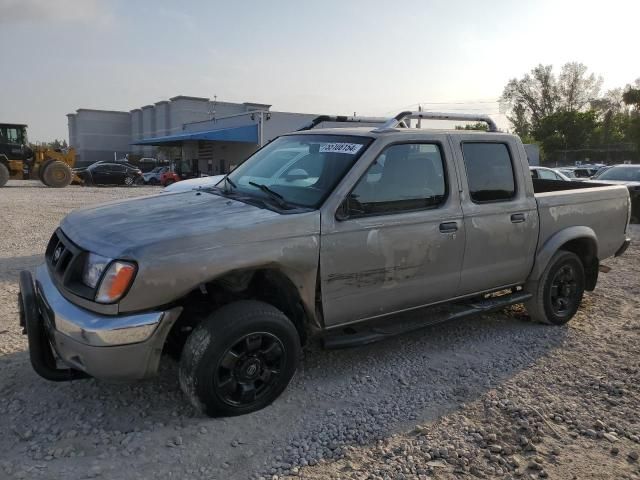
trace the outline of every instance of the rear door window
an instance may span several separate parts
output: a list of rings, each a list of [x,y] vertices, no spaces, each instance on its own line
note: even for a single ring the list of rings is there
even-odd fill
[[[475,142],[463,142],[462,148],[471,200],[477,203],[504,201],[512,199],[516,192],[513,166],[511,156],[507,145],[503,143]]]

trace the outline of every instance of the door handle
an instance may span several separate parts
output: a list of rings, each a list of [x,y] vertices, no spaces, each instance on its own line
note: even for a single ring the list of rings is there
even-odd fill
[[[523,213],[514,213],[516,214],[512,214],[510,218],[512,223],[520,223],[525,222],[526,218],[525,214]]]
[[[458,226],[457,222],[444,222],[446,223],[442,223],[439,225],[439,229],[441,233],[452,233],[457,231],[458,230]]]

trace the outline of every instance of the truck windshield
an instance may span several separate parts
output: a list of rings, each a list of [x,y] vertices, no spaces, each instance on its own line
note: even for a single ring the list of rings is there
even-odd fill
[[[608,169],[596,178],[599,180],[626,181],[636,181],[640,182],[640,167],[626,167],[623,166],[619,167],[613,167]]]
[[[334,135],[306,135],[302,134],[280,137],[256,153],[229,174],[233,191],[272,200],[277,199],[293,206],[317,208],[324,200],[373,140],[367,137]]]

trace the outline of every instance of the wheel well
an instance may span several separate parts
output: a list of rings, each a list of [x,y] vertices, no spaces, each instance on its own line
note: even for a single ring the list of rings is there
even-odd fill
[[[599,270],[599,261],[597,257],[597,245],[593,239],[584,237],[571,240],[562,245],[560,249],[574,253],[579,257],[583,265],[585,272],[585,289],[589,291],[594,291],[597,282]]]
[[[308,337],[308,317],[297,289],[291,280],[278,269],[270,268],[233,271],[211,281],[200,285],[184,297],[179,302],[183,307],[183,312],[172,328],[168,336],[165,348],[169,353],[177,354],[181,351],[185,341],[195,326],[220,307],[238,300],[249,299],[258,300],[272,305],[280,310],[291,320],[299,334],[301,343],[305,343]]]

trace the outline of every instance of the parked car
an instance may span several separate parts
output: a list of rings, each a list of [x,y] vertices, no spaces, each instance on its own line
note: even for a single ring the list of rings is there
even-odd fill
[[[624,164],[609,167],[592,178],[591,182],[624,185],[628,188],[632,204],[632,223],[640,223],[640,165]]]
[[[121,185],[130,186],[142,184],[144,181],[141,170],[137,167],[131,164],[123,162],[114,163],[108,162],[97,162],[85,168],[78,168],[73,170],[76,175],[81,178],[86,185]]]
[[[576,176],[573,169],[569,168],[557,168],[558,173],[559,172],[568,178],[572,181],[577,181],[579,180]]]
[[[170,170],[168,170],[163,172],[160,176],[160,184],[164,187],[168,186],[174,183],[178,182],[182,180],[181,176],[174,171]]]
[[[571,181],[571,179],[563,173],[561,171],[550,168],[537,166],[531,166],[530,169],[531,175],[533,179],[543,179],[550,180],[567,181]]]
[[[161,185],[161,177],[162,173],[169,171],[168,165],[163,167],[155,167],[150,171],[143,174],[143,179],[145,184],[152,185]]]
[[[564,167],[561,169],[564,174],[566,170],[570,170],[574,175],[567,175],[576,180],[583,181],[588,179],[597,174],[601,169],[606,167],[603,165],[583,165],[575,167]]]
[[[225,175],[216,175],[214,176],[210,176],[195,178],[173,183],[165,187],[162,191],[164,193],[174,193],[193,190],[193,189],[213,187],[220,182],[221,179],[225,177]]]
[[[297,369],[302,345],[317,336],[330,348],[364,344],[441,322],[524,302],[531,319],[553,325],[566,324],[578,310],[585,290],[595,289],[601,260],[623,254],[628,246],[629,194],[626,186],[547,182],[531,178],[523,145],[517,136],[498,132],[489,116],[404,112],[382,126],[299,131],[279,137],[247,159],[216,186],[166,195],[137,198],[73,211],[64,218],[46,248],[45,263],[35,270],[35,283],[29,270],[20,273],[20,320],[26,326],[31,361],[37,373],[50,380],[71,380],[89,376],[110,380],[138,380],[156,375],[162,352],[170,348],[180,353],[179,384],[194,406],[212,416],[245,414],[266,407],[282,393]],[[408,118],[487,121],[490,132],[448,131],[398,128]],[[311,171],[297,167],[294,183],[284,167],[290,160],[282,151],[300,148]],[[424,308],[408,319],[395,314]]]

